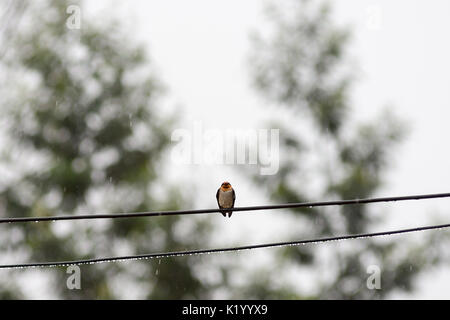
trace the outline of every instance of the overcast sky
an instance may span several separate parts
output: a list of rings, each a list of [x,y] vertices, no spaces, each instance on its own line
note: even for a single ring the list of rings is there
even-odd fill
[[[380,195],[402,195],[441,192],[449,192],[450,169],[450,155],[447,139],[450,135],[450,128],[448,124],[450,101],[450,19],[450,2],[446,0],[418,1],[399,0],[393,1],[338,0],[333,2],[335,20],[340,24],[352,26],[353,36],[349,51],[359,66],[360,74],[351,96],[355,119],[363,121],[373,118],[386,106],[408,123],[410,132],[406,141],[398,150],[388,176],[388,185],[380,191]],[[160,76],[170,89],[170,105],[179,105],[183,118],[182,126],[189,129],[193,122],[200,120],[204,126],[217,129],[258,127],[268,116],[264,111],[264,103],[251,88],[246,60],[249,52],[249,32],[267,26],[262,10],[264,2],[255,0],[239,1],[235,0],[223,1],[200,0],[190,1],[175,0],[157,1],[134,0],[125,2],[104,0],[100,1],[86,1],[86,16],[112,9],[135,33],[134,37],[147,44],[154,63],[160,72]],[[437,212],[444,220],[449,203],[447,199],[420,202],[405,203],[386,206],[391,217],[386,227],[407,227],[430,221],[430,213]],[[203,191],[217,189],[219,181],[231,179],[240,183],[240,205],[251,205],[265,200],[255,197],[248,185],[226,166],[210,166],[206,169],[192,166],[185,176],[201,182]],[[450,298],[446,285],[450,282],[444,268],[421,278],[421,289],[414,298]],[[215,201],[206,191],[198,200],[198,207],[210,207]]]

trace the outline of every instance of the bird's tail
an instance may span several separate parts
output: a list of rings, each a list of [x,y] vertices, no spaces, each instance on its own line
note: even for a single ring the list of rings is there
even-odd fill
[[[228,217],[231,218],[232,212],[231,210],[229,213],[228,211]]]

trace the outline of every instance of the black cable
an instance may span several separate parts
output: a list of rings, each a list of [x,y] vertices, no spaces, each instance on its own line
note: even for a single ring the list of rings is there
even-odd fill
[[[375,237],[407,233],[429,230],[438,229],[449,228],[450,224],[443,224],[439,225],[436,225],[380,232],[358,234],[303,240],[287,242],[281,242],[225,248],[205,249],[157,253],[104,258],[99,258],[80,260],[53,262],[30,263],[24,264],[18,264],[0,265],[0,269],[34,268],[39,267],[52,267],[90,264],[107,262],[111,262],[146,259],[163,258],[182,256],[216,253],[234,252],[239,251],[255,249],[288,246],[295,246],[309,244],[315,244],[327,242],[353,239]]]
[[[151,217],[158,216],[165,216],[182,215],[215,213],[222,212],[222,210],[217,208],[213,209],[184,210],[174,211],[145,212],[125,213],[103,214],[66,215],[55,216],[35,217],[20,217],[0,218],[0,223],[40,222],[45,221],[72,220],[98,219],[115,218]],[[381,202],[388,202],[412,200],[432,199],[437,198],[445,198],[450,197],[450,193],[441,193],[437,194],[428,194],[407,196],[389,197],[346,200],[341,200],[314,202],[292,203],[257,206],[237,207],[233,208],[233,212],[281,209],[291,208],[314,207],[327,206],[342,205],[363,204]]]

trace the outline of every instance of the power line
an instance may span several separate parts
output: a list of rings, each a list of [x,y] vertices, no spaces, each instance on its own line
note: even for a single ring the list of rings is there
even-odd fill
[[[256,249],[277,247],[296,246],[310,244],[315,244],[336,241],[386,236],[438,229],[450,228],[450,224],[442,224],[440,225],[435,225],[412,228],[387,231],[370,233],[366,233],[313,239],[284,242],[280,242],[234,247],[180,251],[160,253],[155,253],[114,257],[89,259],[57,262],[47,262],[19,264],[0,265],[0,269],[36,268],[37,267],[53,267],[75,265],[93,264],[97,263],[112,262],[135,260],[161,258],[175,257],[206,254],[217,253],[233,252]]]
[[[38,217],[18,217],[0,218],[0,223],[10,223],[33,222],[69,220],[103,219],[110,218],[124,218],[145,217],[166,216],[183,215],[217,213],[223,211],[215,207],[214,209],[181,210],[175,211],[162,211],[144,212],[124,213],[102,214],[67,215]],[[406,196],[388,197],[345,200],[339,200],[315,202],[288,203],[282,204],[257,206],[237,207],[233,209],[233,212],[246,211],[273,210],[278,209],[307,208],[327,206],[350,205],[383,202],[389,202],[413,200],[433,199],[438,198],[445,198],[450,197],[450,193],[439,193],[437,194],[427,194]]]

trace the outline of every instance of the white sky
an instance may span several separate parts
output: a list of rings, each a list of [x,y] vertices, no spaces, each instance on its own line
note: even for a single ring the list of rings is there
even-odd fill
[[[395,163],[390,171],[387,187],[380,191],[380,195],[403,195],[449,191],[450,171],[450,152],[445,138],[450,136],[448,121],[450,114],[450,39],[448,35],[450,28],[450,2],[446,0],[418,1],[397,0],[393,1],[337,0],[332,2],[336,21],[352,26],[354,39],[349,50],[362,70],[360,79],[354,87],[352,94],[355,119],[364,120],[371,119],[387,105],[410,125],[410,134],[396,155]],[[136,34],[132,36],[148,44],[150,53],[163,81],[170,87],[171,104],[179,105],[182,112],[184,126],[190,128],[192,121],[201,120],[206,127],[219,129],[256,127],[269,116],[264,113],[263,101],[251,90],[246,60],[249,49],[249,31],[264,28],[263,1],[251,0],[242,1],[180,0],[153,1],[137,0],[123,2],[111,0],[85,1],[87,15],[100,13],[106,6],[121,17],[121,21],[132,27]],[[215,200],[208,192],[216,189],[222,180],[238,181],[240,206],[264,202],[262,196],[255,196],[250,186],[227,166],[210,166],[206,168],[191,167],[183,176],[202,183],[197,206],[203,208],[213,206]],[[387,227],[407,227],[429,222],[429,213],[436,211],[444,218],[449,202],[441,200],[397,204],[388,206],[390,215],[395,214],[395,218],[389,219]],[[420,289],[412,298],[450,298],[446,285],[450,279],[444,270],[428,274],[420,280]],[[249,232],[253,217],[249,214],[240,219],[230,219],[230,230],[240,224],[241,235]],[[275,240],[266,236],[264,242]]]
[[[450,170],[446,170],[450,157],[444,138],[450,131],[447,121],[450,103],[450,60],[450,40],[448,36],[450,2],[435,0],[432,5],[426,1],[389,1],[340,0],[333,1],[334,15],[338,23],[352,26],[354,39],[350,47],[350,54],[356,59],[361,71],[361,76],[352,93],[354,116],[362,120],[371,119],[387,105],[409,124],[410,135],[399,151],[389,185],[388,193],[408,194],[446,191],[450,174]],[[149,51],[164,80],[168,85],[174,101],[180,105],[188,129],[196,119],[203,121],[205,127],[224,129],[229,127],[246,128],[250,126],[257,127],[261,120],[268,117],[262,111],[262,102],[251,88],[246,60],[249,49],[249,31],[264,28],[267,24],[262,13],[263,1],[218,1],[198,0],[189,2],[172,0],[164,1],[149,1],[137,0],[124,2],[109,0],[95,2],[96,8],[115,7],[117,12],[124,17],[123,21],[135,26],[136,36],[149,44]]]

